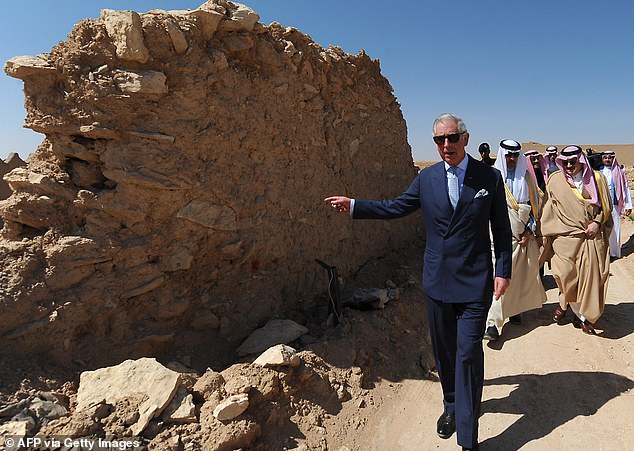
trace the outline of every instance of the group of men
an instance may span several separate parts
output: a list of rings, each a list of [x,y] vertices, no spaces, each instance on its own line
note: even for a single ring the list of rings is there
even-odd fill
[[[592,170],[581,148],[569,145],[559,153],[554,147],[544,156],[526,158],[517,141],[503,139],[496,159],[491,158],[489,146],[480,146],[486,153],[481,162],[465,153],[470,135],[461,117],[445,113],[436,118],[432,127],[432,137],[442,161],[420,171],[407,190],[392,200],[363,200],[337,195],[324,198],[336,211],[350,214],[353,219],[394,219],[421,210],[426,226],[426,246],[424,252],[423,286],[433,351],[443,394],[443,411],[436,424],[437,435],[446,440],[456,432],[458,445],[464,450],[478,449],[478,425],[484,377],[484,356],[482,341],[488,324],[499,328],[504,320],[541,305],[546,299],[539,272],[540,264],[549,257],[551,269],[561,292],[560,301],[552,317],[561,323],[569,305],[575,314],[574,324],[588,334],[594,333],[593,323],[602,314],[609,271],[607,244],[613,222],[613,199],[620,199],[623,188],[618,170],[612,173],[614,189],[610,190],[605,176]],[[614,204],[627,208],[625,197]]]
[[[612,213],[613,219],[613,227],[609,239],[610,259],[621,258],[620,236],[620,218],[632,215],[632,204],[631,193],[628,187],[628,179],[623,170],[623,166],[618,163],[615,152],[611,151],[596,152],[589,148],[585,150],[589,167],[596,171],[600,171],[605,178],[609,189],[613,207]],[[546,182],[551,173],[561,169],[556,162],[558,151],[557,146],[548,146],[545,153],[541,154],[536,150],[529,150],[524,153],[533,169],[531,171],[542,193],[546,193]],[[488,143],[481,143],[479,149],[482,161],[492,166],[495,166],[496,158],[490,155],[490,148]]]
[[[573,310],[572,324],[590,335],[595,333],[593,324],[602,314],[609,273],[609,259],[620,258],[620,217],[632,214],[631,196],[626,177],[613,152],[593,153],[600,163],[592,163],[579,146],[567,146],[559,155],[557,147],[550,145],[542,155],[535,149],[523,152],[519,143],[512,140],[502,140],[497,157],[491,157],[488,143],[482,143],[479,148],[482,161],[498,169],[505,180],[507,204],[513,233],[513,280],[501,303],[493,303],[489,313],[484,339],[498,340],[501,327],[507,317],[511,323],[521,323],[521,312],[540,307],[547,297],[540,281],[545,261],[550,261],[551,270],[560,291],[560,305],[552,315],[559,324],[564,320],[568,306]]]

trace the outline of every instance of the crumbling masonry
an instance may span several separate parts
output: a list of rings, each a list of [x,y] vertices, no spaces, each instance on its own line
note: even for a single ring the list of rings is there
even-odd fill
[[[321,202],[326,195],[342,193],[358,197],[388,198],[402,191],[415,175],[403,117],[387,80],[380,73],[379,63],[361,52],[354,57],[335,47],[324,49],[294,28],[258,23],[259,16],[246,6],[221,0],[212,0],[193,10],[136,12],[104,10],[99,19],[82,20],[49,54],[11,59],[4,67],[7,74],[23,80],[28,114],[24,125],[47,136],[25,166],[14,170],[4,177],[14,193],[0,204],[4,227],[0,244],[0,344],[5,352],[41,352],[86,361],[97,356],[117,358],[153,353],[199,339],[213,346],[235,346],[255,327],[268,319],[307,309],[326,290],[326,272],[313,261],[316,257],[337,266],[344,280],[367,261],[390,250],[410,245],[420,235],[418,218],[379,223],[353,222]]]

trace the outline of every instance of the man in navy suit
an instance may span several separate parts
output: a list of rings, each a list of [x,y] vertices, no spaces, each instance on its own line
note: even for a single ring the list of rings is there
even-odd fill
[[[495,295],[496,300],[506,292],[511,276],[511,234],[503,181],[499,171],[467,155],[465,149],[469,140],[469,134],[462,119],[452,114],[443,114],[436,119],[433,126],[433,139],[443,161],[421,171],[405,192],[392,200],[356,200],[343,196],[334,196],[323,199],[340,212],[349,212],[354,219],[389,219],[401,217],[421,209],[426,226],[426,246],[424,255],[423,288],[426,300],[432,345],[443,392],[444,410],[437,423],[437,433],[442,438],[449,438],[457,430],[457,442],[464,449],[478,449],[478,423],[484,377],[484,357],[482,342],[488,310]],[[490,236],[492,236],[495,256],[495,270],[492,261]]]

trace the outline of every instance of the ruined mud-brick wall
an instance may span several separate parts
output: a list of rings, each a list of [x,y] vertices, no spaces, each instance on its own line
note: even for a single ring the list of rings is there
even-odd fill
[[[391,222],[354,222],[321,202],[329,194],[387,198],[404,191],[415,174],[401,111],[378,64],[362,52],[354,57],[337,48],[324,49],[296,29],[258,23],[259,16],[245,6],[217,0],[192,11],[103,11],[99,19],[82,21],[49,54],[11,59],[4,71],[24,81],[27,113],[26,126],[47,136],[26,166],[5,176],[14,192],[0,207],[5,224],[0,243],[0,345],[6,350],[53,353],[84,360],[100,350],[150,352],[159,345],[177,346],[184,332],[234,345],[261,322],[305,308],[327,287],[327,272],[314,262],[315,257],[337,266],[344,280],[369,259],[416,241],[421,220],[413,217]]]

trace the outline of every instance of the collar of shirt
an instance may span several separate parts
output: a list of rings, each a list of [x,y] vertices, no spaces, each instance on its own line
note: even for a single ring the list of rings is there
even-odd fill
[[[583,195],[583,171],[579,171],[576,175],[572,176],[573,183],[574,183],[579,193]]]
[[[469,157],[465,154],[465,156],[463,159],[456,167],[462,171],[457,171],[457,175],[460,176],[461,172],[463,175],[466,171],[468,164]],[[444,162],[445,167],[445,171],[447,172],[451,166],[446,162]]]

